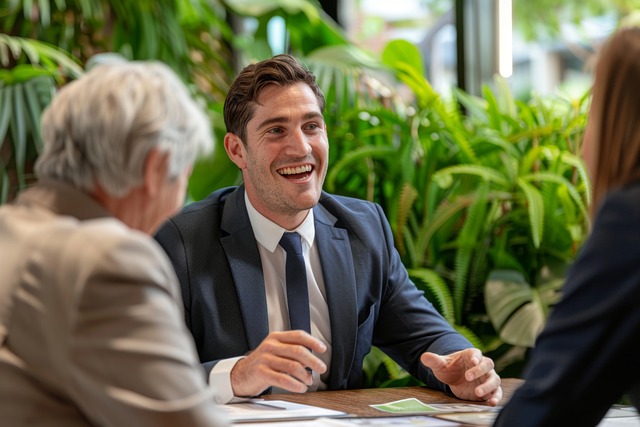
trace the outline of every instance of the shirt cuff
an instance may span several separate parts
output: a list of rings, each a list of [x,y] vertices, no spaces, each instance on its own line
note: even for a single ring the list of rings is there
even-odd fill
[[[233,368],[238,361],[244,358],[244,356],[240,356],[238,357],[220,360],[211,370],[209,376],[209,383],[215,390],[214,400],[218,404],[225,404],[233,402],[247,400],[242,398],[236,398],[233,393],[230,375]]]

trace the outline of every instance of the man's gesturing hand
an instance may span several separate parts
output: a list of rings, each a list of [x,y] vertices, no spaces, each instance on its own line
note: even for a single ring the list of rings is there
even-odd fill
[[[443,356],[425,351],[421,357],[421,362],[433,371],[434,375],[442,382],[449,385],[455,396],[461,399],[477,401],[485,401],[495,407],[502,398],[501,379],[495,371],[493,362],[490,358],[484,357],[479,349],[471,348]]]
[[[231,383],[235,397],[247,397],[257,395],[269,387],[274,386],[292,392],[305,392],[308,386],[313,383],[312,374],[306,369],[308,368],[321,374],[325,372],[327,368],[325,364],[311,352],[320,353],[326,352],[326,345],[302,330],[295,331],[273,332],[268,335],[258,347],[244,358],[238,361],[231,372]]]

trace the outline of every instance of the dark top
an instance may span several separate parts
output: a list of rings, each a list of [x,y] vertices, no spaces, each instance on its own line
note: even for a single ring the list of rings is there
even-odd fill
[[[638,408],[640,401],[640,365],[637,351],[640,340],[640,183],[608,194],[598,212],[592,232],[570,271],[563,289],[563,298],[553,309],[531,355],[525,374],[526,381],[500,413],[494,426],[513,427],[571,425],[583,427],[597,425],[609,408],[627,392]]]

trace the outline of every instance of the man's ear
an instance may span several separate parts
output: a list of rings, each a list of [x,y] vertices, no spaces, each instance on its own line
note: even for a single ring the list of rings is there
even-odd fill
[[[155,196],[158,190],[166,184],[166,178],[168,173],[169,153],[160,151],[156,148],[152,148],[149,152],[145,160],[144,168],[143,185],[145,192],[150,196]]]
[[[243,142],[235,133],[227,132],[224,138],[224,146],[229,158],[238,168],[243,169],[246,167],[246,151]]]

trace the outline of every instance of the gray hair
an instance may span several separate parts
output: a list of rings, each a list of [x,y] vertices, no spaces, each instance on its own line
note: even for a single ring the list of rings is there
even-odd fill
[[[99,183],[110,196],[122,196],[143,180],[145,158],[154,147],[169,154],[168,179],[173,180],[193,164],[197,155],[209,153],[214,147],[209,119],[191,97],[186,87],[169,67],[162,63],[145,61],[110,62],[95,67],[79,79],[68,84],[60,90],[42,116],[42,130],[44,150],[36,162],[35,171],[39,178],[49,178],[63,181],[89,193]]]

